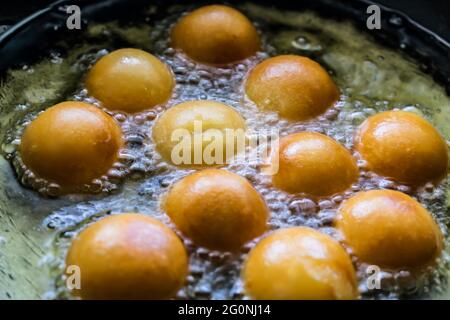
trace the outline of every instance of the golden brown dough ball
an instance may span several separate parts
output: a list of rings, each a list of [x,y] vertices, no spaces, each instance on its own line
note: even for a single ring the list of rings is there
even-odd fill
[[[152,136],[158,151],[166,161],[176,165],[191,167],[202,167],[210,165],[219,165],[226,164],[230,158],[243,149],[241,141],[245,142],[245,122],[239,113],[229,106],[218,102],[203,100],[195,100],[181,103],[172,107],[163,113],[153,126]],[[231,133],[236,136],[227,136],[227,129]]]
[[[251,251],[244,265],[242,276],[246,293],[253,299],[267,300],[293,300],[356,299],[358,295],[355,271],[350,258],[340,244],[330,237],[312,229],[304,227],[293,227],[275,231],[258,243]]]
[[[174,27],[171,34],[172,45],[184,51],[188,56],[194,60],[208,64],[221,65],[237,62],[255,54],[260,49],[260,43],[259,36],[255,28],[249,20],[240,12],[230,7],[221,5],[208,5],[200,8],[191,12],[182,18]]]
[[[314,132],[300,132],[281,138],[279,142],[279,147],[274,150],[271,155],[272,166],[276,166],[278,162],[278,172],[272,176],[272,181],[275,187],[291,193],[303,193],[314,196],[329,196],[344,191],[352,185],[357,179],[358,175],[358,171],[355,160],[351,155],[344,147],[334,140],[322,134]]]
[[[36,176],[58,184],[64,192],[70,192],[77,189],[84,184],[90,183],[93,179],[98,178],[107,173],[117,159],[118,153],[123,144],[122,134],[120,128],[113,118],[96,107],[86,103],[71,101],[67,101],[51,107],[38,116],[25,130],[21,140],[20,153],[24,163]]]
[[[343,203],[339,209],[336,224],[343,234],[346,242],[352,249],[354,254],[363,262],[394,269],[399,268],[411,268],[423,266],[433,261],[440,253],[442,249],[442,236],[439,228],[428,211],[412,198],[398,191],[386,190],[375,190],[359,193]]]
[[[157,220],[141,214],[120,214],[105,218],[91,225],[80,233],[73,241],[66,259],[66,266],[78,266],[81,277],[81,289],[74,289],[74,294],[84,299],[167,299],[173,297],[183,285],[188,272],[188,259],[186,251],[182,243],[173,231]],[[69,276],[71,270],[66,269]]]
[[[190,175],[177,182],[169,192],[165,200],[164,209],[180,231],[198,245],[213,249],[227,251],[235,251],[249,241],[259,236],[266,231],[269,213],[265,203],[260,195],[246,179],[228,171],[216,169],[206,169]]]
[[[165,103],[171,96],[175,81],[172,73],[168,66],[154,56],[144,51],[136,49],[120,49],[110,53],[98,60],[88,73],[86,80],[86,86],[90,95],[101,101],[104,107],[110,110],[117,111],[122,111],[128,113],[135,113],[152,108],[157,105]]]
[[[339,90],[327,72],[316,62],[306,57],[293,55],[280,55],[263,61],[255,67],[250,73],[246,81],[245,89],[248,96],[260,109],[277,112],[282,117],[290,120],[301,121],[308,120],[322,114],[339,99]]]
[[[356,149],[367,162],[370,170],[380,175],[391,178],[399,182],[416,185],[431,181],[437,180],[446,176],[448,168],[448,148],[446,142],[435,128],[423,118],[410,112],[400,111],[386,111],[370,117],[360,127],[355,140]]]

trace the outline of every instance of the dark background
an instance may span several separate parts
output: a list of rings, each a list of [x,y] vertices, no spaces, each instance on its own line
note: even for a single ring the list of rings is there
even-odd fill
[[[440,36],[450,42],[450,0],[376,0],[374,1],[405,13],[415,20]],[[15,23],[26,16],[43,7],[47,4],[53,2],[52,0],[0,0],[0,33],[8,28],[8,26]],[[335,0],[338,1],[353,1],[351,0]],[[75,4],[79,1],[72,1]],[[295,1],[303,1],[301,0],[292,0]]]

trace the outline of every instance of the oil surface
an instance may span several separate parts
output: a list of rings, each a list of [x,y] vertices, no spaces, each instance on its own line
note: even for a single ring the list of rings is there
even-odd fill
[[[354,129],[369,116],[384,110],[401,109],[421,114],[433,123],[446,138],[450,139],[450,99],[442,88],[420,70],[418,65],[403,54],[380,46],[350,23],[325,19],[311,12],[282,12],[255,5],[246,4],[239,7],[258,27],[264,42],[263,51],[250,59],[229,67],[217,68],[196,64],[171,48],[168,42],[170,26],[189,8],[176,6],[168,8],[152,6],[145,11],[146,22],[120,26],[117,22],[89,25],[83,41],[72,46],[67,54],[61,55],[56,51],[38,64],[11,71],[0,89],[0,141],[1,145],[0,174],[0,298],[70,298],[61,276],[66,252],[72,238],[90,223],[106,215],[124,212],[139,212],[153,216],[172,226],[168,218],[160,209],[161,199],[173,182],[192,172],[176,168],[164,162],[155,151],[150,137],[153,120],[167,108],[180,102],[193,99],[211,99],[231,105],[244,117],[250,130],[278,129],[281,135],[306,130],[311,130],[327,134],[351,149]],[[58,188],[35,178],[22,166],[17,150],[23,128],[45,108],[63,100],[79,100],[101,105],[88,96],[83,86],[83,76],[92,64],[102,56],[119,47],[135,47],[150,51],[171,66],[177,82],[174,94],[167,104],[131,117],[120,113],[111,113],[121,125],[126,141],[118,162],[109,173],[86,188],[94,195],[75,195],[56,197]],[[244,95],[242,82],[250,68],[268,56],[287,53],[305,55],[317,60],[329,71],[341,90],[341,99],[337,105],[315,120],[299,123],[282,120],[275,113],[262,113]],[[298,225],[309,226],[339,238],[332,225],[337,206],[357,191],[384,188],[400,190],[417,198],[435,217],[448,241],[449,214],[447,200],[448,189],[446,181],[437,186],[428,185],[416,190],[379,177],[366,171],[364,161],[358,161],[362,173],[358,181],[348,192],[328,198],[314,199],[285,193],[271,187],[269,177],[261,175],[258,164],[236,158],[226,169],[247,177],[263,196],[271,211],[270,229]],[[178,294],[178,298],[216,299],[245,298],[239,276],[243,259],[256,240],[244,247],[240,254],[223,253],[196,247],[184,239],[190,253],[190,273],[187,284]],[[368,290],[366,267],[355,259],[363,298],[450,297],[447,289],[448,251],[439,265],[417,279],[406,271],[382,272],[382,290]]]

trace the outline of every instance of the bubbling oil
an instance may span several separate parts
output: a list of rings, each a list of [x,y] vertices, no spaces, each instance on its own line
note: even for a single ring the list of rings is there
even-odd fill
[[[41,262],[48,272],[44,298],[72,298],[65,287],[63,273],[65,255],[73,237],[89,224],[107,215],[122,212],[139,212],[150,215],[175,228],[161,209],[161,199],[174,182],[193,172],[193,170],[174,167],[163,160],[156,150],[151,138],[151,129],[156,117],[169,107],[184,101],[199,99],[208,99],[231,105],[245,118],[248,129],[253,131],[275,129],[283,136],[300,131],[313,131],[326,134],[352,150],[354,130],[368,117],[383,110],[401,109],[422,114],[437,125],[446,138],[450,138],[450,128],[440,126],[439,115],[446,112],[450,117],[450,99],[432,79],[419,71],[415,64],[399,53],[382,47],[358,31],[349,23],[323,19],[311,12],[283,12],[255,5],[241,5],[241,9],[255,22],[263,38],[263,51],[235,65],[218,68],[195,63],[169,46],[169,29],[187,7],[154,8],[145,12],[165,11],[166,19],[130,26],[131,33],[115,24],[92,25],[88,31],[93,40],[94,31],[102,30],[98,37],[106,38],[101,47],[84,44],[70,64],[82,75],[102,56],[115,47],[108,39],[116,35],[122,36],[129,46],[141,46],[147,40],[153,44],[146,48],[170,66],[176,78],[176,86],[172,97],[168,103],[142,113],[132,115],[104,110],[118,121],[126,142],[120,153],[118,161],[106,175],[85,186],[84,195],[70,195],[57,198],[42,220],[40,231],[46,234]],[[447,185],[444,181],[438,185],[429,184],[417,189],[396,183],[369,172],[366,163],[354,152],[360,171],[359,179],[346,192],[329,197],[319,198],[288,194],[272,187],[270,176],[261,174],[260,163],[251,163],[238,156],[225,168],[248,179],[263,196],[271,212],[269,224],[271,230],[291,226],[308,226],[340,239],[339,235],[332,225],[338,205],[357,191],[383,188],[401,191],[418,199],[435,217],[448,241]],[[283,120],[274,113],[260,111],[244,94],[243,81],[251,68],[267,57],[284,53],[299,54],[315,57],[332,74],[341,90],[340,101],[324,114],[309,122],[295,122]],[[240,275],[243,260],[258,239],[244,246],[240,253],[224,253],[194,246],[187,238],[183,239],[190,255],[190,272],[186,285],[176,296],[181,299],[247,299],[243,292]],[[449,254],[445,253],[438,267],[428,269],[418,278],[405,270],[395,271],[383,270],[381,274],[381,290],[368,289],[367,266],[354,258],[363,298],[385,298],[422,297],[444,293]],[[41,110],[32,108],[10,126],[3,140],[3,153],[11,162],[22,184],[46,196],[58,196],[58,186],[35,177],[23,164],[17,150],[23,130]],[[103,109],[100,102],[88,96],[79,75],[79,83],[65,98],[91,103]],[[54,66],[72,58],[59,58],[51,62]],[[399,94],[393,95],[393,85]],[[23,213],[23,220],[30,213]]]

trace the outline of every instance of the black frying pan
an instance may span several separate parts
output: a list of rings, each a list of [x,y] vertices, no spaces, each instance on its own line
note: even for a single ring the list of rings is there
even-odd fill
[[[350,19],[388,46],[397,47],[401,44],[403,50],[423,63],[423,67],[429,69],[439,82],[443,83],[450,93],[450,66],[448,62],[450,57],[450,29],[449,24],[450,10],[445,0],[424,1],[420,0],[410,1],[392,1],[388,0],[380,1],[356,0],[346,1],[324,0],[305,0],[301,1],[257,1],[281,8],[300,9],[310,8],[318,11],[325,16],[330,16],[335,18]],[[67,16],[63,6],[76,3],[81,6],[83,22],[88,23],[92,21],[105,21],[114,17],[126,21],[138,14],[144,3],[156,3],[160,1],[138,0],[90,0],[72,1],[60,0],[40,9],[10,28],[0,36],[0,74],[11,67],[37,60],[56,40],[68,36],[73,37],[75,32],[71,30],[70,34],[65,27]],[[382,26],[381,30],[367,30],[366,25],[367,14],[366,10],[369,5],[374,3],[392,5],[400,10],[391,9],[380,4],[381,10]],[[401,11],[410,12],[418,20],[426,25],[420,24]],[[165,2],[188,3],[193,1],[163,1]],[[3,12],[14,6],[10,3]],[[4,20],[6,15],[2,13]],[[26,10],[26,6],[21,10]]]

